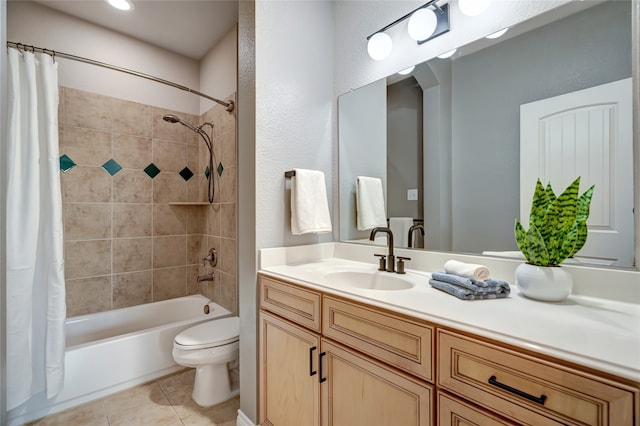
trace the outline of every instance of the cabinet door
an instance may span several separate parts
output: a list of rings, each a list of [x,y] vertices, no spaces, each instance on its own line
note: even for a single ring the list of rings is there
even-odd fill
[[[478,408],[464,401],[438,391],[438,419],[437,426],[444,426],[511,426],[516,424],[501,419],[496,416]]]
[[[260,424],[279,426],[318,426],[320,417],[320,399],[317,363],[320,344],[319,336],[261,311],[260,316],[260,393],[261,397],[260,412]]]
[[[322,426],[360,426],[381,425],[426,426],[431,424],[433,387],[402,372],[323,339],[322,344],[321,370],[322,377],[327,379],[322,384]]]

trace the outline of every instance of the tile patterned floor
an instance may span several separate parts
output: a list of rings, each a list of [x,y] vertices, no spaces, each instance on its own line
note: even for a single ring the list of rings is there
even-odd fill
[[[62,412],[53,414],[24,426],[216,426],[235,426],[239,404],[238,397],[209,408],[200,407],[192,400],[191,395],[195,372],[193,368],[102,398]]]

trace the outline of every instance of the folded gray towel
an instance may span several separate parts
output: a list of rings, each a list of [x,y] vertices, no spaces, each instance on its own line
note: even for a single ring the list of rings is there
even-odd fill
[[[429,284],[435,288],[450,294],[462,300],[474,300],[495,299],[506,298],[510,293],[510,289],[499,286],[497,286],[493,292],[485,292],[479,293],[464,287],[458,286],[454,284],[432,279],[430,279]]]
[[[444,282],[468,289],[475,293],[491,293],[510,292],[510,287],[508,283],[504,281],[491,279],[486,281],[479,280],[472,278],[468,278],[456,275],[443,273],[434,272],[432,275],[432,279]]]

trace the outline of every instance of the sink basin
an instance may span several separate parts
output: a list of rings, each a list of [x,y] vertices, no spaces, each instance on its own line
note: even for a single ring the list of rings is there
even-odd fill
[[[391,291],[398,290],[404,290],[412,288],[414,284],[400,275],[384,272],[340,271],[338,272],[330,272],[325,275],[326,280],[338,286],[371,290]]]

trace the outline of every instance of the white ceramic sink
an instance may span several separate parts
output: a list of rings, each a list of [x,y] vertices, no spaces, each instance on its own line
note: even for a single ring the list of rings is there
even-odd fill
[[[372,272],[366,271],[338,271],[325,274],[324,278],[332,284],[342,287],[348,287],[361,289],[387,291],[404,290],[414,287],[414,283],[400,274],[391,273],[379,271]]]

